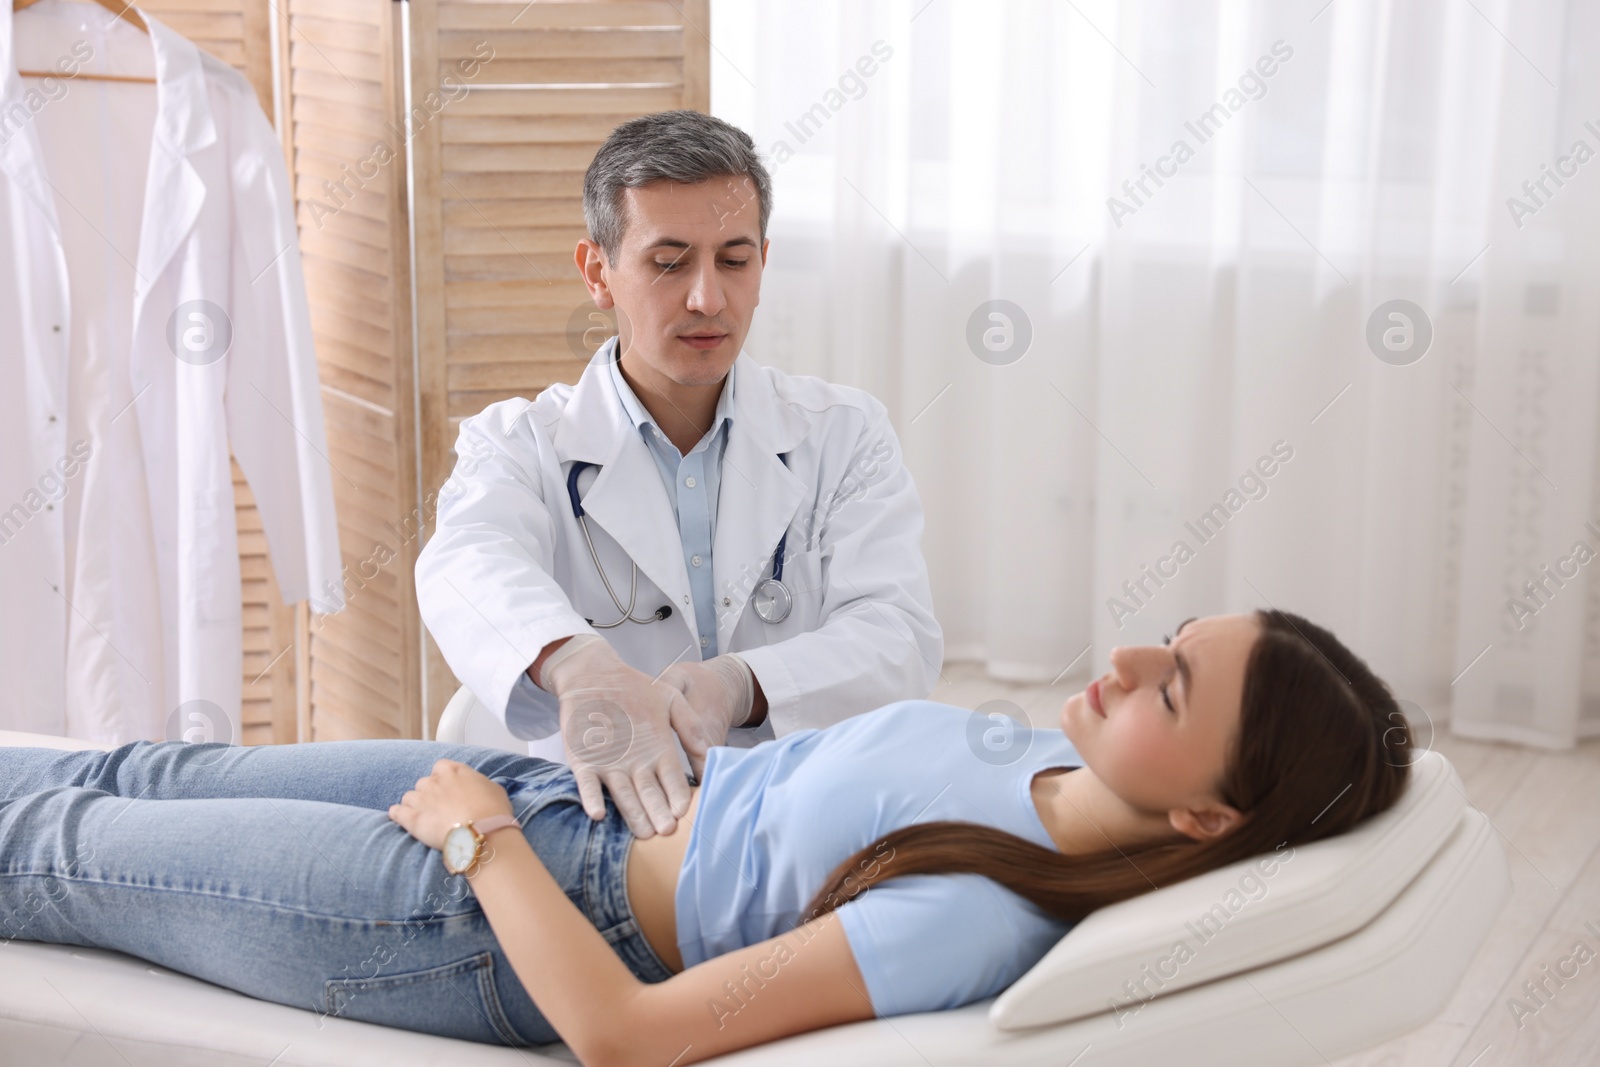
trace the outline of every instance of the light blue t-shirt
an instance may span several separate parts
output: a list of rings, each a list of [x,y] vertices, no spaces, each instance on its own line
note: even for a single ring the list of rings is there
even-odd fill
[[[748,749],[720,746],[709,749],[698,809],[675,894],[677,942],[686,967],[795,929],[808,902],[838,864],[894,829],[947,818],[991,826],[1055,850],[1031,800],[1031,779],[1040,770],[1083,763],[1061,730],[1030,729],[1002,716],[991,717],[929,700],[900,701],[822,729],[804,729]],[[878,1017],[952,1008],[999,993],[1032,967],[1072,926],[981,874],[897,876],[855,896],[836,910]],[[885,871],[893,871],[892,855],[880,849]]]

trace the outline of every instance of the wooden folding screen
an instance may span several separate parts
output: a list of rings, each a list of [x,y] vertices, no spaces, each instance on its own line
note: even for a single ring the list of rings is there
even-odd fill
[[[294,188],[338,515],[347,609],[332,616],[285,608],[278,595],[259,518],[238,467],[234,467],[244,598],[244,743],[360,737],[417,737],[428,735],[457,683],[420,624],[413,580],[415,559],[434,518],[431,502],[451,469],[457,424],[490,402],[577,378],[583,367],[568,345],[567,322],[588,301],[571,258],[584,231],[580,180],[595,150],[615,125],[643,113],[681,107],[709,110],[709,0],[409,0],[150,0],[140,6],[244,73],[281,132]],[[407,107],[404,29],[409,13],[411,100]]]
[[[566,335],[574,314],[590,304],[573,261],[575,242],[585,234],[581,203],[582,176],[599,145],[616,125],[640,114],[683,107],[709,111],[709,0],[601,0],[594,2],[411,0],[413,97],[442,103],[418,130],[413,144],[422,493],[428,502],[450,473],[458,421],[498,399],[533,395],[553,381],[576,381],[583,368]],[[429,639],[426,701],[431,725],[456,687],[456,680]]]
[[[405,6],[388,0],[278,0],[279,61],[285,114],[279,118],[292,176],[338,518],[346,609],[330,616],[298,611],[296,720],[300,740],[419,736],[419,630],[410,583],[414,553],[392,532],[415,495],[413,388],[401,29]]]

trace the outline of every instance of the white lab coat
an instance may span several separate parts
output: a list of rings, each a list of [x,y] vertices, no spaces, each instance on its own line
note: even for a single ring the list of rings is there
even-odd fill
[[[534,738],[529,753],[564,763],[555,699],[532,684],[525,672],[546,644],[565,635],[600,632],[630,665],[654,676],[675,661],[701,659],[688,575],[672,506],[654,459],[619,401],[605,365],[615,339],[599,351],[576,385],[551,385],[536,398],[501,401],[460,423],[455,471],[439,493],[436,529],[417,560],[417,595],[424,621],[456,675],[520,737]],[[895,700],[926,697],[936,682],[944,648],[920,548],[923,510],[883,404],[865,392],[761,366],[740,354],[729,438],[723,460],[712,562],[719,652],[737,652],[747,661],[768,699],[768,717],[759,727],[732,729],[728,744],[745,747],[804,728],[823,727]],[[639,565],[637,618],[671,605],[667,620],[597,631],[584,621],[610,622],[620,615],[598,576],[567,494],[565,474],[579,459],[600,466],[579,480],[596,550],[621,601],[627,604],[631,560]],[[777,625],[762,622],[748,602],[755,584],[770,574],[772,555],[787,529],[783,580],[794,596],[791,613]]]
[[[318,609],[342,607],[330,470],[288,177],[279,140],[243,77],[146,13],[149,36],[121,22],[85,25],[98,44],[88,69],[153,70],[157,80],[152,124],[149,86],[67,81],[74,108],[103,99],[100,122],[83,131],[69,160],[46,154],[36,124],[60,120],[40,81],[18,77],[12,5],[0,6],[0,320],[0,663],[8,694],[0,707],[0,728],[64,734],[69,617],[86,623],[109,651],[91,669],[117,672],[102,685],[79,687],[115,703],[81,719],[100,723],[93,740],[118,742],[171,735],[239,739],[242,662],[241,591],[229,442],[256,497],[282,596],[289,603],[326,590]],[[107,249],[74,247],[75,225],[61,225],[62,167],[93,168],[110,190],[129,180],[130,159],[106,151],[103,130],[142,119],[151,132],[138,215],[132,286],[111,310],[82,306],[84,273],[103,267]],[[209,300],[231,320],[232,348],[212,362],[178,359],[167,333],[181,304]],[[68,543],[60,500],[87,485],[84,468],[121,487],[126,508],[96,512],[85,497],[81,543]],[[91,436],[110,424],[119,435],[109,440],[69,440],[68,421],[83,383],[68,377],[94,366],[100,416],[90,419]],[[24,32],[49,34],[71,19],[112,19],[93,5],[44,3],[14,17]],[[106,552],[96,573],[107,579],[66,598],[68,560]],[[29,67],[41,65],[41,40],[27,40]],[[67,55],[71,35],[49,43],[48,54]]]

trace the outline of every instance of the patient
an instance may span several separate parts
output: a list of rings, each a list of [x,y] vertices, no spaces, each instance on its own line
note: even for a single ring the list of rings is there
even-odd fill
[[[675,833],[636,840],[610,801],[604,821],[588,818],[567,765],[493,749],[421,741],[373,740],[262,747],[136,742],[109,752],[0,747],[0,937],[114,948],[260,998],[341,1017],[497,1044],[531,1045],[563,1040],[585,1065],[687,1064],[803,1031],[879,1016],[950,1008],[998,993],[1025,972],[1074,924],[1094,909],[1261,853],[1342,833],[1395,803],[1407,784],[1413,737],[1386,685],[1327,631],[1293,614],[1271,611],[1188,620],[1164,645],[1113,649],[1110,672],[1065,702],[1060,729],[1031,730],[930,701],[909,701],[747,749],[716,747]],[[466,874],[449,874],[436,851],[453,825],[512,813],[521,825],[492,830]]]

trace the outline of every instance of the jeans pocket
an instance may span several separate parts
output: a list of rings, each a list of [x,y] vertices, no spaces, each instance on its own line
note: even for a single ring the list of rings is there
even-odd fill
[[[495,988],[494,953],[486,950],[461,960],[419,970],[369,977],[330,979],[325,984],[325,1010],[334,1016],[486,1043],[518,1046],[530,1044],[509,1022]]]

